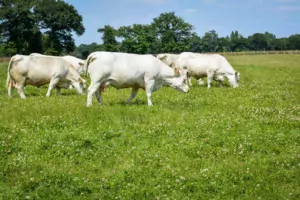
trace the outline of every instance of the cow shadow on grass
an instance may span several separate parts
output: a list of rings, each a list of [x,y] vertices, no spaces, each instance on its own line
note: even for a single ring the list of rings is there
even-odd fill
[[[85,94],[81,95],[76,93],[77,92],[65,92],[67,93],[61,92],[61,94],[60,95],[54,94],[56,96],[85,96]]]
[[[189,87],[196,87],[207,88],[207,78],[202,78],[203,82],[203,84],[198,84],[198,81],[197,80],[193,78],[192,81],[192,83],[193,85]],[[226,78],[223,82],[221,87],[228,88],[226,87],[231,87],[227,79]],[[215,80],[212,80],[211,85],[211,87],[218,87],[220,88],[219,82]]]
[[[111,106],[114,105],[129,106],[139,106],[139,105],[143,106],[148,104],[146,100],[142,100],[138,99],[132,100],[132,102],[128,104],[126,101],[126,99],[124,100],[112,101],[106,104]]]
[[[46,95],[46,92],[35,92],[25,93],[24,91],[24,93],[27,99],[28,98],[43,97],[47,98]],[[50,97],[47,97],[49,98],[54,97],[72,96],[80,96],[80,94],[74,93],[63,93],[62,91],[62,93],[58,95],[59,94],[53,93],[53,94],[51,93]],[[16,98],[20,97],[18,93],[16,93],[12,95],[12,98]],[[7,95],[7,93],[6,93],[2,95]],[[82,96],[84,96],[83,94]]]

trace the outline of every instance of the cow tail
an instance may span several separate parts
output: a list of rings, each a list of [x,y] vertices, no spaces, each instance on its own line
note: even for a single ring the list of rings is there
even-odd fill
[[[89,64],[93,61],[93,55],[92,54],[88,56],[87,60],[86,60],[84,65],[85,73],[85,77],[87,77],[88,72],[88,68]]]
[[[8,67],[7,74],[7,78],[6,85],[7,89],[9,86],[14,84],[14,82],[12,78],[10,73],[11,67],[13,63],[15,57],[12,57],[10,60]]]

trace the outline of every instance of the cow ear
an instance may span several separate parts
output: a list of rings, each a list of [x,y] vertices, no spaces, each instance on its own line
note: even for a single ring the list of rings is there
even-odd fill
[[[166,55],[163,56],[158,59],[162,60],[166,60],[164,59],[168,56]]]
[[[174,73],[175,75],[179,75],[179,71],[178,68],[174,68]]]
[[[82,78],[81,79],[82,83],[85,84],[86,84],[86,80]]]
[[[239,72],[236,71],[235,74],[235,76],[239,76],[240,75]]]

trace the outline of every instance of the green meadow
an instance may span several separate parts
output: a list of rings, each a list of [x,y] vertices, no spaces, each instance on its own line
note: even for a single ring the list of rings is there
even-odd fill
[[[102,97],[105,105],[99,105],[94,98],[92,107],[86,109],[86,95],[77,95],[74,90],[62,90],[59,97],[54,90],[49,98],[45,97],[47,87],[36,88],[28,85],[24,91],[28,99],[22,100],[15,90],[12,98],[8,98],[6,84],[7,63],[0,63],[0,199],[79,199],[166,199],[263,199],[300,199],[300,55],[257,55],[253,56],[227,56],[228,60],[240,74],[240,87],[231,89],[227,84],[221,89],[215,81],[210,89],[197,85],[195,79],[189,93],[181,93],[171,88],[162,88],[152,95],[153,108],[148,107],[145,93],[142,89],[130,105],[125,104],[131,89],[117,90],[111,87],[106,90]]]

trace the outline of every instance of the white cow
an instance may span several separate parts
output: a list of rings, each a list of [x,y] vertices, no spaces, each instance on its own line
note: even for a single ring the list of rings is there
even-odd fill
[[[46,96],[50,96],[52,89],[57,88],[57,93],[60,94],[60,88],[67,88],[72,84],[78,93],[83,94],[85,86],[86,81],[82,79],[76,70],[67,62],[63,59],[58,57],[38,56],[32,56],[16,55],[11,58],[8,68],[7,80],[8,94],[11,98],[13,88],[16,88],[21,98],[25,99],[26,97],[23,91],[24,86],[31,85],[39,87],[44,85],[49,84],[48,92],[47,92]]]
[[[148,106],[152,106],[151,97],[152,93],[160,88],[164,85],[169,86],[181,92],[188,92],[189,88],[184,78],[177,75],[176,77],[173,70],[154,56],[150,55],[141,55],[124,53],[108,52],[94,52],[88,56],[85,66],[86,73],[89,73],[91,80],[91,84],[88,89],[87,105],[88,107],[92,105],[92,98],[95,93],[99,103],[102,103],[101,93],[103,88],[109,85],[111,85],[117,89],[132,88],[131,96],[127,99],[127,103],[130,103],[137,94],[139,88],[146,90],[146,93],[148,102]]]
[[[157,57],[159,59],[166,64],[172,68],[174,68],[175,62],[178,58],[179,56],[178,54],[164,53],[162,54],[158,54]]]
[[[31,53],[30,56],[43,56],[56,57],[60,57],[64,59],[64,60],[68,62],[75,68],[78,73],[82,74],[84,71],[83,69],[85,61],[80,59],[73,56],[68,55],[66,56],[53,56],[45,55],[37,53]]]
[[[182,52],[179,56],[174,66],[179,69],[183,76],[188,76],[189,82],[191,86],[191,77],[195,77],[197,79],[207,77],[208,88],[210,88],[212,79],[218,81],[221,87],[225,77],[229,82],[232,87],[238,87],[239,77],[240,76],[239,72],[235,71],[228,61],[222,55],[216,54],[203,54],[187,52]]]
[[[159,59],[163,62],[169,66],[173,69],[175,70],[175,74],[178,74],[179,73],[177,68],[175,68],[175,64],[178,58],[179,58],[179,54],[172,54],[168,53],[164,53],[162,54],[158,54],[157,57]],[[204,83],[203,79],[199,78],[197,81],[199,85],[203,85]],[[188,76],[189,84],[192,85],[191,80],[190,76],[189,78]]]

